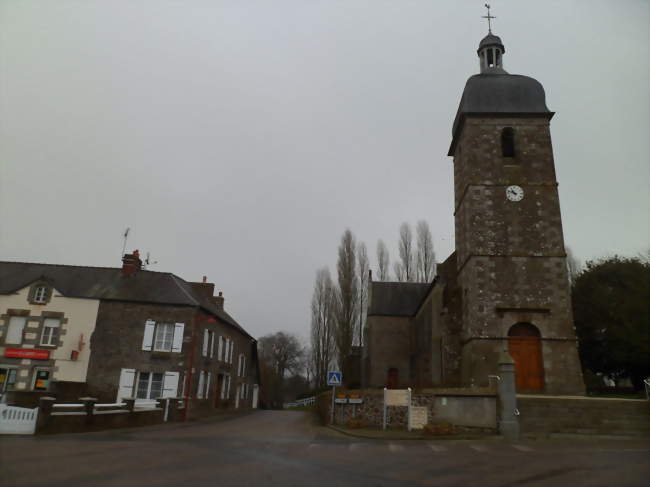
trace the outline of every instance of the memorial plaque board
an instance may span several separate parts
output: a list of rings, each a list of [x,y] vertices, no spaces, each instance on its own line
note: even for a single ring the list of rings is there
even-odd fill
[[[428,407],[411,407],[410,410],[409,423],[411,429],[422,429],[428,422]]]
[[[385,406],[408,406],[409,392],[407,389],[403,390],[393,389],[386,389],[385,392]]]

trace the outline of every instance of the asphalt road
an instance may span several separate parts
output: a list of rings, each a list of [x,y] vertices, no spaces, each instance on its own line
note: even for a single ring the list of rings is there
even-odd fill
[[[463,440],[413,441],[362,440],[341,435],[326,428],[314,426],[306,412],[261,411],[224,422],[206,422],[168,425],[117,431],[36,437],[0,437],[0,486],[216,486],[245,485],[302,486],[306,485],[349,486],[502,486],[645,486],[650,484],[650,439],[600,439],[592,438],[519,441],[515,443],[492,439],[476,441]]]

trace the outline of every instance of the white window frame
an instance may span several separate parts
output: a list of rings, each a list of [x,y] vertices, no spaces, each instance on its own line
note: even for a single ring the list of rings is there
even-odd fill
[[[232,364],[233,363],[234,345],[234,340],[230,340],[230,350],[228,363]]]
[[[155,324],[155,329],[154,329],[152,349],[153,351],[162,352],[171,352],[173,347],[175,328],[175,323],[160,322]],[[163,336],[162,345],[161,349],[158,346],[158,340],[157,340],[159,332],[163,329],[167,330]],[[165,347],[166,343],[166,338],[168,342],[168,348]],[[171,330],[171,334],[169,334],[169,330]]]
[[[61,318],[45,318],[43,322],[43,328],[41,334],[40,346],[49,346],[54,347],[58,346],[59,339],[61,326]],[[53,330],[49,334],[47,343],[45,340],[46,336],[46,331],[48,328]],[[48,326],[48,322],[56,322],[56,326]],[[54,343],[52,343],[52,339],[56,334],[56,338]],[[57,330],[55,335],[54,330]]]
[[[44,285],[39,285],[34,289],[33,302],[39,304],[43,304],[47,303],[48,289],[48,287]]]
[[[165,372],[140,371],[136,371],[133,388],[133,396],[136,400],[145,401],[157,399],[163,396],[164,388]],[[145,373],[149,374],[147,389],[146,398],[137,398],[140,379],[140,374]],[[151,397],[153,377],[154,374],[158,374],[162,375],[161,382],[160,396],[155,398]]]
[[[215,334],[215,332],[214,331],[210,331],[209,333],[210,337],[209,353],[209,357],[212,358],[214,357]]]

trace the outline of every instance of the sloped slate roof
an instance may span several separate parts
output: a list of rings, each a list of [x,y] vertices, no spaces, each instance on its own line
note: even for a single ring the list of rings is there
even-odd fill
[[[107,300],[142,302],[161,304],[201,307],[250,337],[248,333],[228,314],[194,292],[190,284],[172,273],[158,272],[142,270],[130,276],[123,276],[121,268],[95,267],[0,261],[0,294],[9,294],[25,287],[37,280],[44,279],[65,296],[70,297]]]
[[[411,316],[416,313],[420,304],[431,286],[431,283],[382,282],[371,282],[371,298],[367,316]]]

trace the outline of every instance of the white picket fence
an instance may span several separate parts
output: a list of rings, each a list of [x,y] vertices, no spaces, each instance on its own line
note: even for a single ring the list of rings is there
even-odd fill
[[[0,404],[0,434],[34,434],[38,415],[38,407],[32,409],[13,406],[9,406],[5,404]]]

